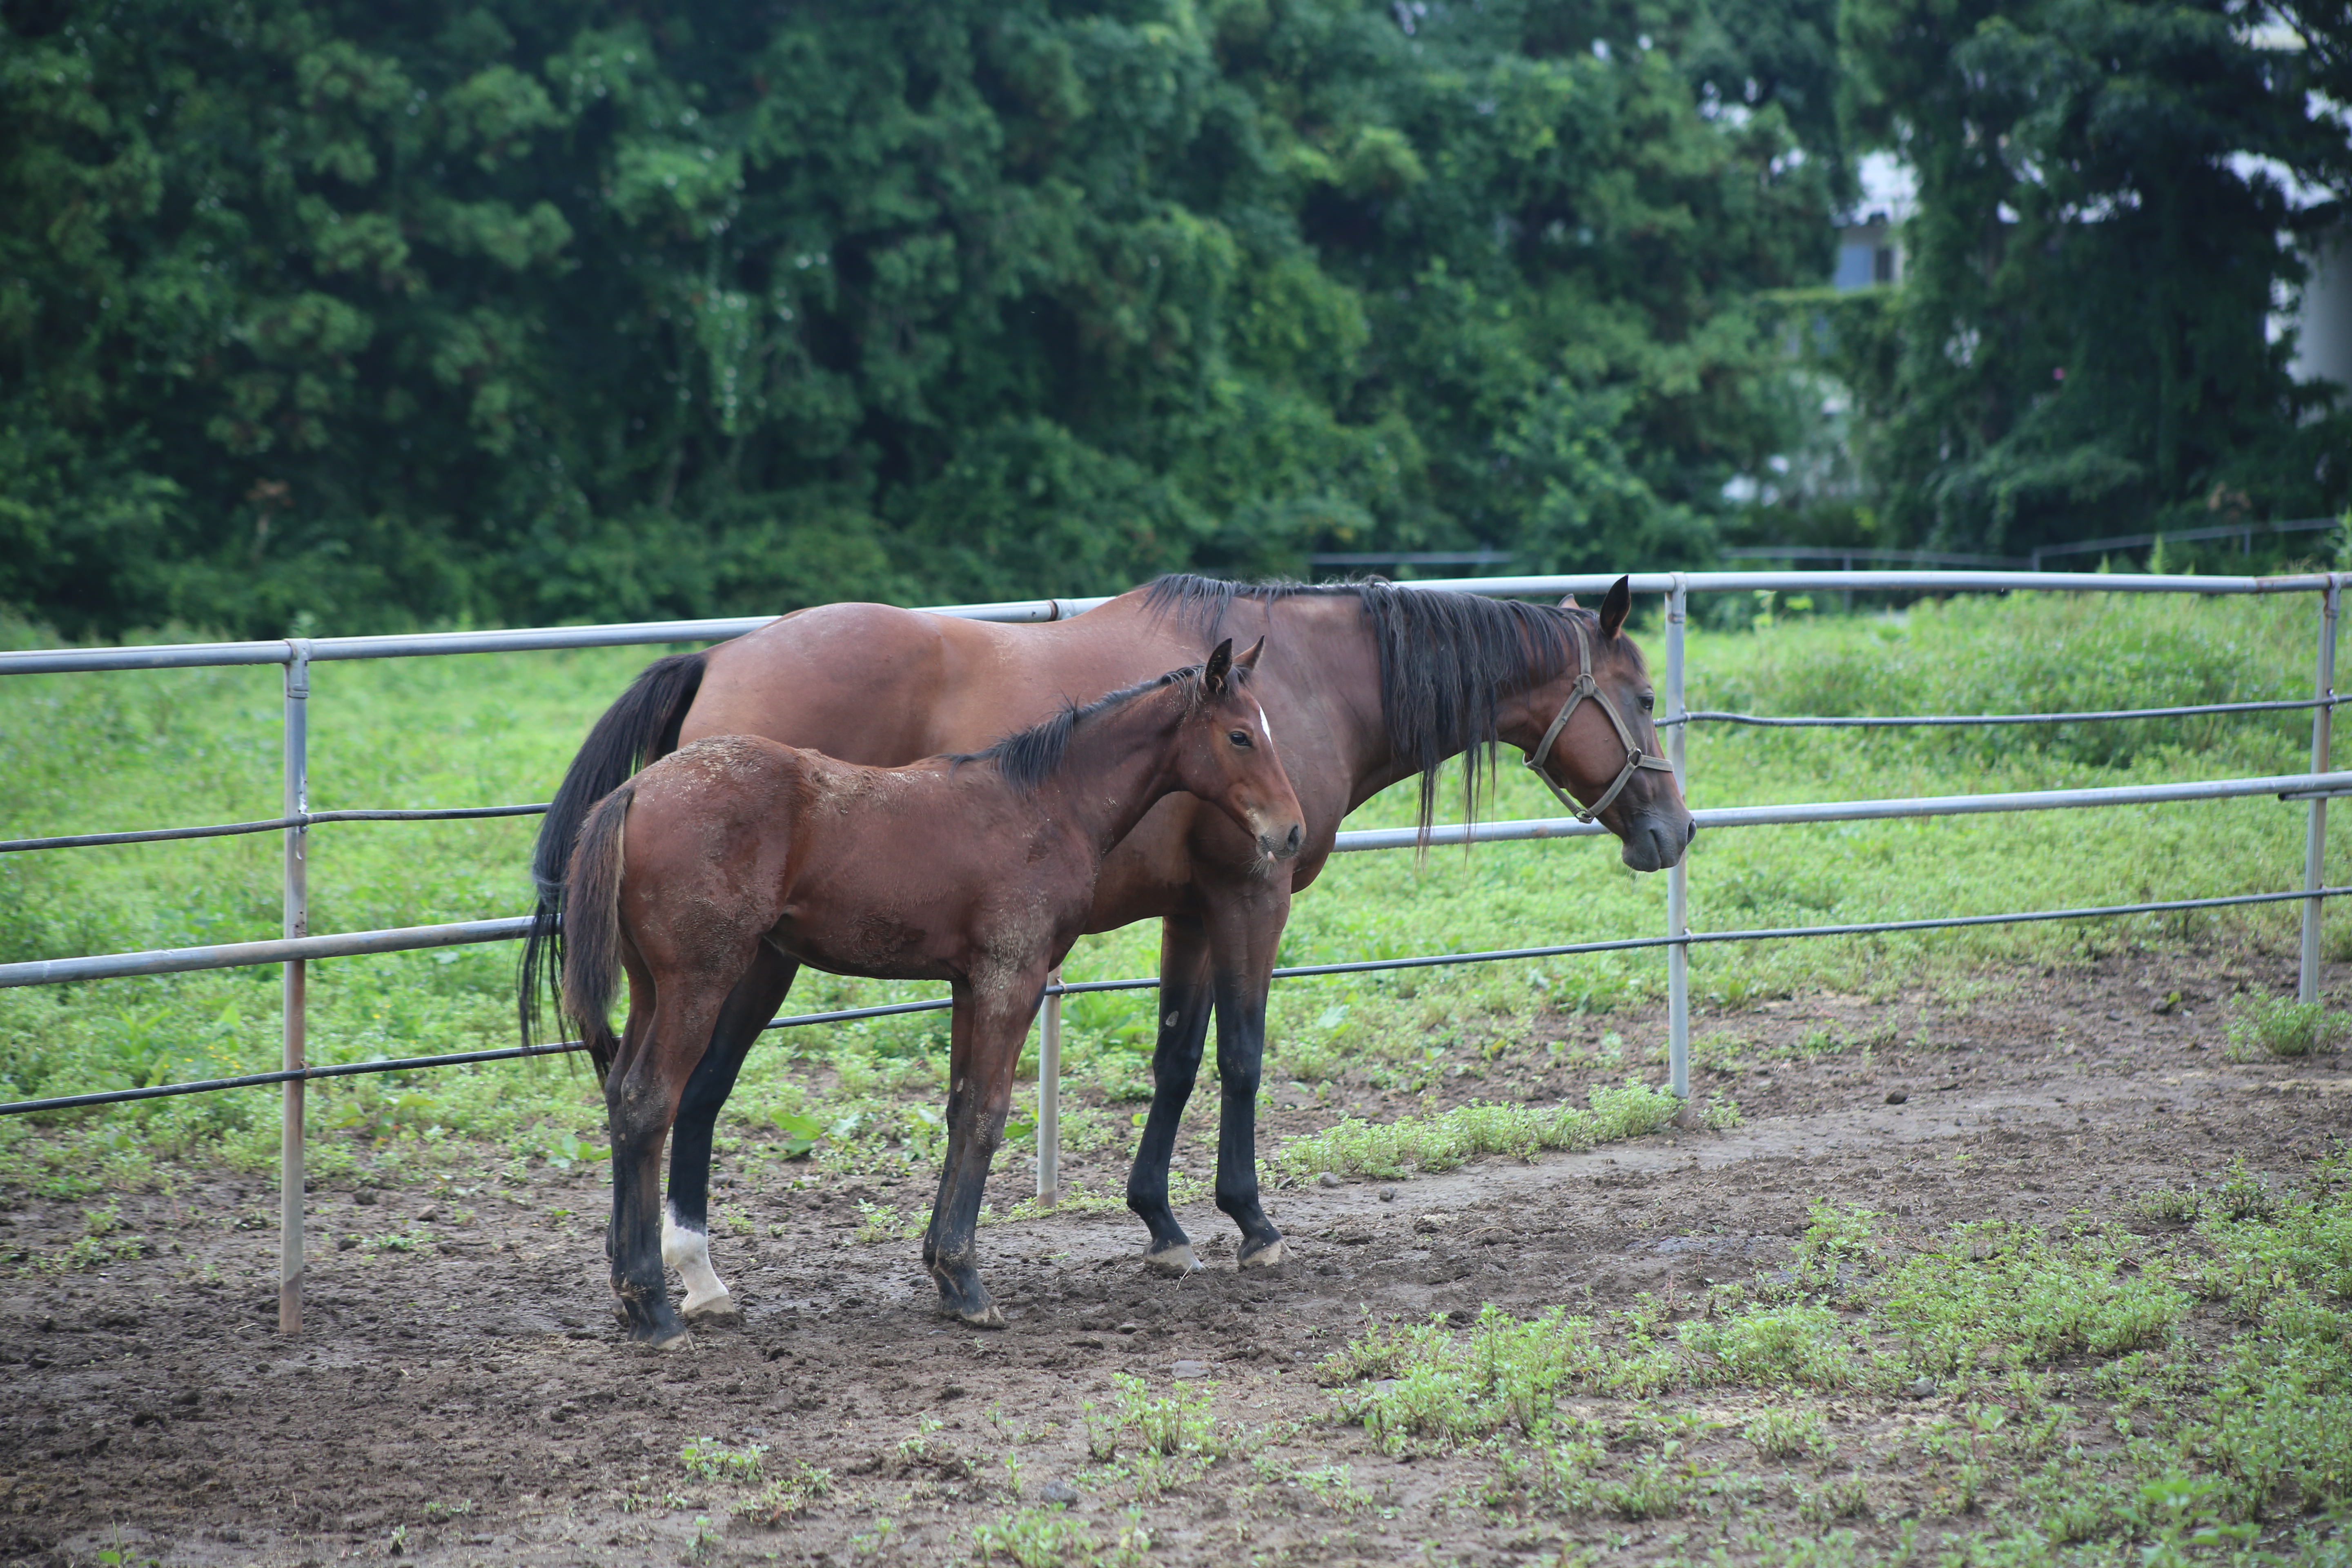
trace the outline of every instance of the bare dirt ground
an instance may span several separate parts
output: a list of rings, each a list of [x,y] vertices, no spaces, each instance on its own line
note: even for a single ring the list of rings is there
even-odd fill
[[[976,1529],[1042,1500],[1064,1500],[1101,1542],[1148,1535],[1152,1563],[1524,1561],[1565,1537],[1663,1562],[1712,1551],[1721,1521],[1563,1521],[1535,1532],[1459,1502],[1465,1460],[1391,1460],[1334,1414],[1314,1364],[1371,1316],[1622,1308],[1647,1291],[1672,1315],[1716,1282],[1780,1267],[1815,1199],[1868,1206],[1927,1233],[1963,1219],[2135,1218],[2132,1195],[2229,1164],[2289,1174],[2352,1128],[2342,1058],[2247,1065],[2224,1059],[2222,1000],[2236,989],[2291,986],[2291,965],[2221,952],[2117,954],[2088,969],[1999,977],[1969,1005],[1806,996],[1701,1020],[1748,1043],[1711,1047],[1699,1087],[1736,1097],[1747,1121],[1731,1132],[1678,1131],[1530,1164],[1493,1161],[1423,1180],[1298,1185],[1269,1195],[1293,1259],[1265,1275],[1234,1271],[1231,1227],[1204,1203],[1183,1213],[1210,1268],[1181,1280],[1143,1269],[1140,1227],[1121,1213],[1068,1215],[982,1231],[1008,1329],[983,1336],[941,1323],[911,1242],[850,1243],[860,1196],[914,1201],[917,1184],[721,1184],[718,1202],[755,1222],[713,1247],[747,1317],[676,1353],[644,1352],[618,1341],[604,1303],[601,1172],[393,1188],[324,1184],[311,1194],[313,1238],[377,1237],[346,1249],[319,1239],[304,1337],[275,1333],[275,1193],[265,1181],[223,1176],[120,1205],[157,1250],[89,1273],[37,1273],[29,1262],[83,1233],[82,1207],[6,1194],[0,1227],[0,1561],[309,1563],[397,1556],[430,1563],[971,1561]],[[1221,1427],[1256,1447],[1158,1495],[1109,1478],[1088,1458],[1081,1405],[1111,1400],[1113,1374],[1213,1388]],[[772,1478],[802,1461],[832,1472],[832,1489],[798,1515],[763,1525],[743,1505],[755,1488],[688,1474],[680,1450],[698,1439],[764,1446]],[[1895,1463],[1870,1476],[1864,1538],[1885,1541],[1929,1502]],[[1825,1028],[1860,1037],[1893,1017],[1906,1043],[1795,1057],[1774,1051]],[[1552,1035],[1655,1043],[1657,1018],[1545,1019]],[[1466,1086],[1483,1098],[1581,1096],[1581,1084],[1530,1068],[1519,1079]],[[1907,1419],[1906,1409],[1860,1395],[1824,1407],[1861,1437]],[[1352,1467],[1353,1502],[1281,1478],[1338,1462]],[[1295,1094],[1268,1115],[1267,1137],[1329,1122]],[[1195,1120],[1179,1163],[1206,1171],[1212,1155]]]

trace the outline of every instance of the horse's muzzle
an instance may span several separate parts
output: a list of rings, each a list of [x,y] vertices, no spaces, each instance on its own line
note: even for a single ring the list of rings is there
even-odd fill
[[[1685,813],[1673,819],[1656,812],[1636,812],[1622,843],[1622,858],[1626,867],[1642,872],[1667,869],[1680,861],[1697,831],[1695,821]]]
[[[1259,833],[1257,843],[1262,855],[1271,859],[1279,860],[1291,858],[1298,854],[1303,843],[1303,826],[1293,822],[1282,833],[1270,830]]]

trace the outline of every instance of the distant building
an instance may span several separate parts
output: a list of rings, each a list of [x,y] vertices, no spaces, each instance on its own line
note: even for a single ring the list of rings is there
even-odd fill
[[[2324,380],[2337,384],[2338,406],[2347,402],[2346,388],[2352,388],[2352,224],[2339,224],[2315,240],[2306,257],[2310,270],[2292,322],[2296,331],[2296,351],[2289,372],[2299,383]]]
[[[1902,257],[1895,226],[1885,211],[1872,211],[1862,222],[1841,226],[1836,264],[1831,283],[1843,291],[1902,281]]]

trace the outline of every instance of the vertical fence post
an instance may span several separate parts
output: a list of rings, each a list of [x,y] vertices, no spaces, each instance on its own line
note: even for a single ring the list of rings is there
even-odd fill
[[[1061,1058],[1061,995],[1049,991],[1041,1010],[1038,1070],[1036,1194],[1042,1203],[1057,1202],[1059,1151],[1058,1083]],[[1057,966],[1047,977],[1050,988],[1062,984],[1062,973]]]
[[[1667,949],[1669,1000],[1669,1089],[1676,1097],[1687,1100],[1690,1094],[1688,1054],[1688,947],[1679,942]],[[1666,601],[1665,717],[1679,721],[1685,712],[1684,639],[1687,597],[1683,574],[1676,573]],[[1687,855],[1668,871],[1668,936],[1677,938],[1687,934]],[[1668,731],[1664,747],[1678,785],[1686,787],[1685,724],[1674,723]]]
[[[278,1325],[282,1334],[300,1332],[304,1281],[304,1142],[305,1084],[299,1079],[282,1084],[279,1295]],[[307,639],[289,639],[289,657],[284,669],[284,816],[299,816],[308,810],[307,714],[310,645]],[[298,825],[284,830],[283,935],[293,939],[308,935],[307,874],[307,828]],[[284,964],[282,986],[282,1067],[290,1071],[305,1068],[306,964],[298,958]]]
[[[2314,710],[2310,771],[2315,774],[2328,771],[2332,724],[2332,700],[2341,584],[2340,575],[2330,573],[2323,597],[2314,697],[2322,704]],[[2322,900],[2307,900],[2303,906],[2298,988],[2298,1000],[2305,1005],[2318,1002]],[[2306,837],[2304,889],[2314,891],[2324,885],[2326,801],[2322,797],[2310,801]]]

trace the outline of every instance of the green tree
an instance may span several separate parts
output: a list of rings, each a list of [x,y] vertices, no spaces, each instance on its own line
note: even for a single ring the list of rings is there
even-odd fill
[[[2306,515],[2352,494],[2352,425],[2286,374],[2291,344],[2266,341],[2265,320],[2303,273],[2294,241],[2336,217],[2341,200],[2297,207],[2290,184],[2352,190],[2352,164],[2340,116],[2310,92],[2341,69],[2342,15],[2305,50],[2268,47],[2249,31],[2266,13],[2235,0],[1848,0],[1842,23],[1860,133],[1901,151],[1918,173],[1920,214],[1907,227],[1907,279],[1901,291],[1846,308],[1841,347],[1864,405],[1863,453],[1895,534],[1924,544],[2015,552],[2035,542],[2207,516]]]
[[[0,596],[83,632],[180,617],[270,633],[306,610],[341,629],[419,619],[530,620],[776,609],[837,596],[988,597],[1109,590],[1166,567],[1297,571],[1309,549],[1504,544],[1540,566],[1698,558],[1725,481],[1783,441],[1779,355],[1754,294],[1819,275],[1834,158],[1801,155],[1822,91],[1817,74],[1739,64],[1704,16],[1509,3],[1475,9],[1314,0],[820,4],[792,9],[511,0],[386,7],[337,0],[15,0],[0,47]],[[1730,112],[1711,75],[1766,72]]]

